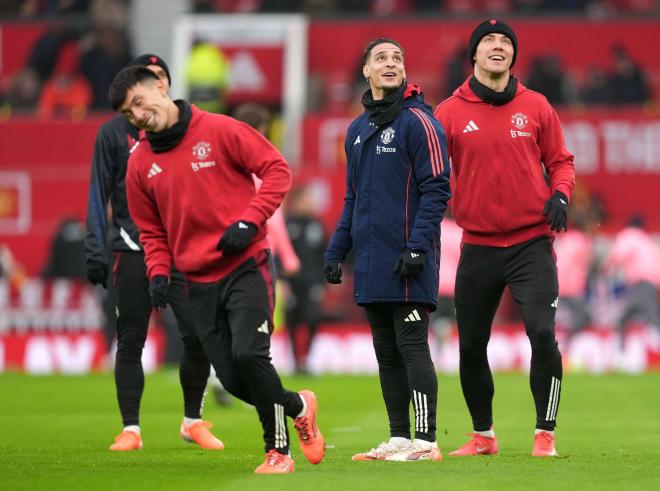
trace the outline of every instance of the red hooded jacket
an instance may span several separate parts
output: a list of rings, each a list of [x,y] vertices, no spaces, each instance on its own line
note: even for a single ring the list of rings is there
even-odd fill
[[[527,88],[519,82],[514,99],[504,105],[494,106],[479,99],[470,88],[468,78],[453,94],[436,108],[435,115],[445,129],[452,169],[452,187],[454,216],[459,226],[464,229],[463,242],[478,245],[508,247],[551,232],[542,213],[545,203],[556,190],[570,198],[575,179],[574,174],[573,155],[565,148],[562,130],[557,114],[544,96]],[[549,186],[545,180],[543,168],[549,177]]]
[[[260,250],[268,248],[265,222],[280,204],[291,183],[291,173],[280,152],[260,134],[249,126],[229,117],[204,112],[193,106],[191,120],[185,136],[171,151],[154,154],[148,141],[144,138],[129,159],[126,183],[129,210],[140,232],[140,240],[144,247],[149,279],[157,275],[169,276],[172,263],[192,281],[206,283],[222,279]],[[259,229],[252,242],[244,252],[227,258],[215,248],[226,229],[238,219],[256,224]],[[252,173],[264,181],[256,192]]]

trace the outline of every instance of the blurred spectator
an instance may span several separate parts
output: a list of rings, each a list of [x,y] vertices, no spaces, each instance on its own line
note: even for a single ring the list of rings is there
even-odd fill
[[[94,30],[89,40],[91,45],[83,53],[81,61],[81,69],[83,74],[92,88],[92,98],[91,107],[95,109],[108,109],[108,90],[115,75],[132,60],[128,37],[125,30],[111,27],[103,27]]]
[[[41,82],[38,73],[30,67],[26,67],[15,76],[10,89],[7,99],[10,113],[32,113],[36,108],[40,93],[41,87]]]
[[[288,218],[286,222],[289,235],[296,253],[300,259],[301,267],[298,273],[289,277],[290,291],[286,304],[286,327],[292,347],[296,373],[307,372],[306,360],[321,319],[321,303],[325,294],[325,279],[322,268],[326,241],[323,225],[317,217],[314,196],[310,187],[300,187],[291,191],[287,199]],[[307,334],[301,341],[299,333],[303,325],[307,325]]]
[[[614,104],[615,102],[608,79],[607,75],[603,69],[597,66],[593,66],[588,69],[586,83],[582,90],[581,97],[582,101],[586,104],[593,105],[603,105]]]
[[[566,233],[557,235],[554,245],[558,273],[559,291],[559,300],[557,310],[557,323],[567,328],[570,335],[591,325],[591,318],[587,295],[589,275],[593,259],[592,253],[593,245],[590,237],[578,226],[574,224]]]
[[[455,223],[448,209],[441,223],[441,247],[439,281],[439,287],[438,306],[436,311],[432,313],[432,327],[439,340],[442,340],[444,337],[454,325],[455,321],[454,292],[457,268],[459,263],[462,237],[462,229]]]
[[[22,265],[16,261],[9,247],[5,244],[0,242],[0,278],[7,278],[10,284],[15,287],[20,287],[26,277],[25,271]]]
[[[107,28],[119,30],[125,29],[129,22],[127,4],[127,0],[92,0],[89,10],[91,22],[95,29],[103,29]]]
[[[656,327],[660,327],[660,319],[658,313],[658,289],[660,285],[660,247],[644,229],[644,219],[640,216],[633,216],[625,228],[616,235],[604,267],[606,272],[610,273],[621,274],[627,287],[625,303],[618,325],[622,332],[627,327],[628,323],[634,320],[650,324]]]
[[[71,42],[79,39],[79,33],[74,30],[64,26],[53,26],[38,39],[30,51],[26,65],[37,73],[41,82],[47,80],[51,75],[58,61],[60,51],[61,47]]]
[[[628,104],[643,103],[649,98],[649,92],[646,81],[646,77],[641,68],[633,59],[630,55],[626,47],[622,45],[616,45],[612,47],[613,69],[609,77],[609,84],[614,102],[620,104]]]
[[[530,89],[543,94],[553,106],[571,103],[575,101],[575,97],[571,82],[562,66],[558,57],[550,54],[535,57],[532,61],[526,86]]]
[[[213,12],[232,13],[280,12],[292,12],[298,9],[298,1],[294,0],[192,0],[192,11],[196,13],[209,13]]]
[[[91,90],[85,79],[79,74],[79,56],[77,43],[69,42],[60,49],[57,64],[52,75],[43,86],[38,105],[38,116],[44,119],[59,115],[70,117],[75,120],[80,120],[84,117],[91,100]]]
[[[211,43],[198,41],[193,47],[189,56],[186,71],[186,76],[189,94],[187,99],[201,109],[214,113],[222,113],[225,109],[225,97],[230,81],[230,63],[218,46]]]
[[[41,0],[0,0],[0,15],[4,18],[16,16],[19,17],[33,17],[40,13],[41,7]]]
[[[42,274],[45,278],[57,278],[59,277],[86,280],[86,275],[84,259],[85,255],[84,243],[85,231],[85,225],[80,219],[73,217],[69,217],[64,219],[59,225],[55,235],[52,240],[48,262]]]
[[[381,17],[399,15],[409,13],[412,9],[413,5],[411,0],[371,0],[369,8],[369,14]]]
[[[43,10],[44,14],[56,16],[63,14],[77,13],[83,13],[87,11],[89,3],[89,0],[45,0]]]
[[[281,207],[279,207],[267,221],[268,239],[272,253],[273,253],[285,276],[289,276],[298,272],[300,268],[300,260],[296,254],[288,234],[284,217]],[[268,138],[270,124],[272,120],[272,114],[265,106],[255,103],[245,103],[237,107],[232,114],[234,118],[249,125],[263,135],[264,137]],[[261,185],[261,180],[254,175],[253,176],[257,190]]]
[[[575,227],[589,234],[594,234],[607,218],[602,200],[591,192],[580,178],[578,177],[576,181],[569,206],[569,212],[570,228]]]

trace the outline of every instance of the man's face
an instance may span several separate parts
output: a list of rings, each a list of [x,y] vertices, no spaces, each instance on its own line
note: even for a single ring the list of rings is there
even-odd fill
[[[165,71],[161,66],[153,64],[149,64],[151,65],[146,65],[146,68],[150,70],[165,84],[168,91],[170,87],[169,83],[169,79],[166,72]]]
[[[158,133],[167,128],[169,106],[168,101],[167,83],[163,83],[160,79],[158,80],[145,80],[130,88],[127,93],[126,97],[119,110],[128,120],[132,124],[140,129],[144,129],[151,132]]]
[[[369,81],[373,97],[379,99],[400,87],[406,77],[404,63],[404,57],[401,49],[391,43],[383,43],[373,47],[367,63],[363,67],[363,74]]]
[[[494,74],[501,74],[508,71],[512,63],[514,51],[513,45],[510,38],[503,34],[497,33],[493,33],[485,36],[481,39],[477,47],[475,55],[475,66],[482,71]]]

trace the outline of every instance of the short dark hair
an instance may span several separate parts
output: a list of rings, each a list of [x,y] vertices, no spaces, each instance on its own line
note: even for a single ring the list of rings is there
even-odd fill
[[[124,101],[129,90],[136,85],[146,80],[150,80],[159,81],[158,77],[149,69],[142,66],[128,66],[120,71],[113,80],[108,93],[109,101],[114,111],[117,111]]]
[[[232,115],[234,118],[249,125],[255,129],[259,129],[262,125],[267,124],[271,121],[272,117],[271,113],[267,107],[261,104],[248,102],[240,105],[235,108]]]
[[[396,40],[389,38],[385,37],[381,37],[373,40],[367,46],[364,51],[363,60],[363,64],[366,65],[370,57],[372,51],[374,47],[380,44],[389,43],[393,44],[400,49],[402,54],[404,54],[404,50],[400,44]]]

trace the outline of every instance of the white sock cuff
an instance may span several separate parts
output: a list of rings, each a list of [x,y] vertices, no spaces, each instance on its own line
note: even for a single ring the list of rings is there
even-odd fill
[[[494,438],[495,436],[494,430],[491,428],[490,430],[484,431],[474,431],[474,433],[482,436],[490,438]]]
[[[199,422],[203,420],[200,418],[194,418],[184,417],[184,422],[187,427],[197,422]]]
[[[130,425],[124,427],[123,431],[128,431],[136,433],[138,435],[140,435],[140,429],[139,425]]]
[[[553,431],[541,429],[536,428],[535,431],[535,435],[536,435],[542,432],[548,433],[552,435],[553,437],[555,434],[555,432]]]
[[[300,397],[302,404],[302,408],[300,412],[296,417],[297,418],[299,418],[305,416],[307,407],[305,399],[300,394],[299,398]]]

